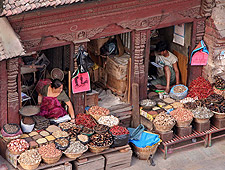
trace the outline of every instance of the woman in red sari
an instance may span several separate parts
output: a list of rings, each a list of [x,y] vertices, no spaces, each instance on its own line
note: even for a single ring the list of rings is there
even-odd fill
[[[51,84],[52,85],[45,85],[40,92],[38,98],[38,104],[41,105],[40,109],[40,113],[37,115],[43,116],[50,119],[57,119],[66,115],[67,114],[66,110],[62,107],[61,102],[64,102],[68,107],[68,112],[71,118],[71,121],[75,123],[75,117],[73,107],[71,102],[69,98],[63,89],[63,85],[61,81],[57,79],[54,79]]]

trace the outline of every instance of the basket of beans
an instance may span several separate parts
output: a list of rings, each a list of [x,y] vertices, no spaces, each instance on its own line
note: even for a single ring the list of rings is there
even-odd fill
[[[64,137],[61,137],[55,140],[55,144],[56,148],[62,151],[66,150],[68,147],[70,143],[68,139]]]
[[[93,128],[96,133],[101,134],[106,133],[109,129],[110,128],[106,125],[100,124],[96,124],[98,125],[94,126],[94,128]]]
[[[94,153],[99,153],[107,149],[112,145],[113,141],[112,135],[108,132],[107,132],[103,134],[95,134],[90,137],[90,141],[88,145],[89,146],[89,150]]]
[[[120,126],[116,125],[118,126],[114,126],[109,130],[113,137],[113,145],[112,143],[111,147],[117,147],[127,145],[129,141],[130,136],[129,131],[124,127]]]

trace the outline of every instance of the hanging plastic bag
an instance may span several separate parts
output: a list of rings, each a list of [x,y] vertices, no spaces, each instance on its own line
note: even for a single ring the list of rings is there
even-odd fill
[[[80,46],[78,50],[78,53],[76,55],[77,62],[79,71],[81,73],[88,72],[88,69],[92,67],[93,65],[94,67],[94,63],[91,58],[90,58],[88,53],[84,50],[83,46]]]
[[[130,140],[139,140],[141,137],[141,135],[145,128],[144,127],[141,123],[136,129],[134,128],[126,128],[129,130],[130,136]]]
[[[192,65],[206,65],[208,61],[208,55],[209,53],[203,40],[202,39],[192,52],[191,54],[190,63]]]
[[[119,54],[117,45],[117,41],[116,38],[111,38],[105,43],[104,44],[100,49],[100,50],[101,55],[107,55],[105,56],[113,55],[117,55]]]
[[[80,73],[79,70],[79,68],[75,73],[75,74],[72,79],[72,88],[73,94],[76,93],[83,92],[91,90],[90,81],[90,77],[88,72]]]

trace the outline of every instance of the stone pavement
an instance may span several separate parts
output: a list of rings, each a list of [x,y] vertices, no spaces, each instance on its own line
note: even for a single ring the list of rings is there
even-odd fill
[[[155,166],[149,166],[148,162],[144,160],[140,160],[135,157],[133,157],[131,167],[124,169],[125,170],[225,170],[225,137],[223,137],[219,139],[212,140],[212,146],[206,148],[202,145],[204,144],[199,144],[182,149],[176,150],[172,153],[167,155],[167,159],[165,161],[163,158],[163,153],[159,150],[157,150],[156,155],[155,153],[154,160]]]

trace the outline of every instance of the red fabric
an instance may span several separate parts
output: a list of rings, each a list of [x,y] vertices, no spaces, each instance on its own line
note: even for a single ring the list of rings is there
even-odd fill
[[[63,107],[62,107],[60,103],[56,97],[43,97],[42,103],[40,109],[41,111],[37,114],[46,118],[56,118],[56,119],[60,117],[65,116],[67,113]]]

